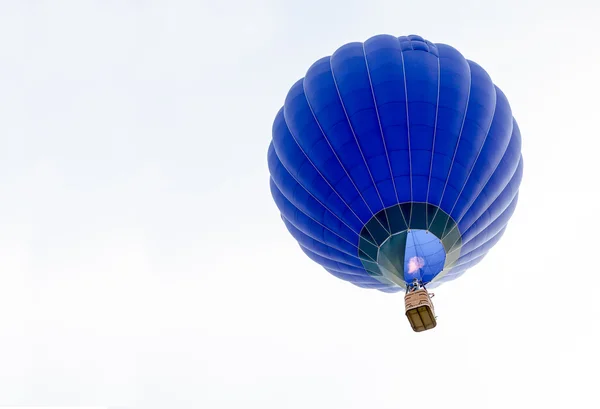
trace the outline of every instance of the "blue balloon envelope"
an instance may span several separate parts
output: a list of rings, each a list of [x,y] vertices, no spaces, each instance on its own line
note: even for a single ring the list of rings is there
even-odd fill
[[[322,58],[312,65],[304,77],[292,86],[273,124],[272,140],[268,150],[271,191],[285,225],[306,255],[335,276],[361,287],[390,292],[404,291],[415,279],[430,288],[454,279],[479,262],[500,239],[516,206],[523,167],[520,132],[505,95],[494,84],[485,70],[448,45],[431,43],[419,36],[398,37],[380,34],[365,41],[343,45],[329,57]]]

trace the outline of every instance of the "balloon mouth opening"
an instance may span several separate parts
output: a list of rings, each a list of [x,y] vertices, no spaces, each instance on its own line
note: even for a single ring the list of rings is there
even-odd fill
[[[453,219],[439,207],[431,204],[406,202],[382,210],[372,217],[361,230],[358,248],[358,254],[365,271],[378,281],[391,287],[405,288],[416,280],[426,284],[436,280],[455,264],[460,254],[459,250],[462,245],[461,235]]]

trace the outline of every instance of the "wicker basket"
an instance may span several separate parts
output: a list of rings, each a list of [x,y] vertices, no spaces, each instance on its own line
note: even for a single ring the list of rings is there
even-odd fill
[[[426,289],[422,288],[417,290],[409,292],[405,296],[406,315],[412,327],[415,332],[422,332],[434,328],[437,324],[433,305],[430,295]]]

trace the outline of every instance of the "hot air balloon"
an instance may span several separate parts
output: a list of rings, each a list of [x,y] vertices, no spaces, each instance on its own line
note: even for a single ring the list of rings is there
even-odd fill
[[[414,331],[420,332],[437,326],[429,289],[456,278],[481,261],[502,236],[515,209],[523,170],[520,132],[506,97],[483,68],[449,45],[430,42],[417,35],[403,36],[377,35],[364,42],[354,42],[343,45],[330,56],[317,60],[308,70],[305,76],[292,86],[274,120],[268,154],[271,193],[285,225],[304,253],[331,274],[357,286],[389,293],[405,292],[405,312]]]

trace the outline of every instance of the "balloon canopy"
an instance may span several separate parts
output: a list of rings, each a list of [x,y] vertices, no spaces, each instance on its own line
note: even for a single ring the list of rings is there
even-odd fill
[[[271,192],[285,225],[306,255],[335,276],[361,287],[390,292],[402,291],[415,280],[432,287],[456,278],[480,261],[502,236],[516,205],[523,167],[520,132],[506,97],[482,67],[466,59],[452,46],[432,43],[419,36],[398,37],[380,34],[365,41],[343,45],[330,56],[316,61],[302,78],[292,86],[273,124],[272,140],[268,150]]]

